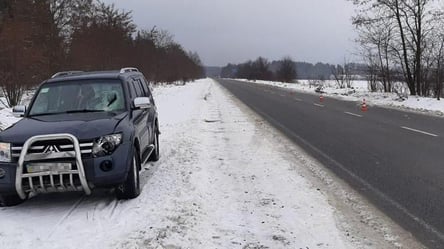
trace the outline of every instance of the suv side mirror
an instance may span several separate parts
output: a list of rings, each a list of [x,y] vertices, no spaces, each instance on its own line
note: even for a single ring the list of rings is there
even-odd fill
[[[14,106],[13,109],[13,116],[16,117],[24,117],[24,115],[26,111],[26,106],[22,105],[17,105],[19,106]]]
[[[135,109],[148,109],[152,107],[150,99],[147,97],[138,97],[134,99],[134,105]]]

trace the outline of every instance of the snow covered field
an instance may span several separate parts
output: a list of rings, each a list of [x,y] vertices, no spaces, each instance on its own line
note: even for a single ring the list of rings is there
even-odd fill
[[[361,102],[365,99],[368,105],[374,105],[397,108],[407,110],[417,111],[442,116],[444,116],[444,100],[438,100],[435,98],[428,98],[424,97],[408,96],[408,99],[404,100],[400,100],[396,93],[369,92],[368,88],[367,81],[353,81],[352,84],[353,89],[347,88],[339,89],[334,80],[328,80],[323,82],[324,86],[323,90],[326,96],[334,97],[349,101],[356,101]],[[250,81],[243,79],[238,79],[241,81],[251,82],[275,86],[315,94],[315,88],[309,80],[298,80],[298,83],[287,83],[268,81],[263,81],[259,80],[255,81]]]
[[[155,89],[155,97],[158,108],[161,128],[161,160],[154,164],[146,164],[141,175],[143,190],[137,199],[126,201],[117,201],[109,191],[95,191],[92,196],[84,196],[80,193],[40,195],[16,207],[0,208],[0,248],[65,248],[231,248],[254,249],[272,248],[420,248],[411,237],[366,204],[364,200],[342,185],[312,159],[230,95],[227,91],[211,80],[207,79],[181,86],[160,87]]]

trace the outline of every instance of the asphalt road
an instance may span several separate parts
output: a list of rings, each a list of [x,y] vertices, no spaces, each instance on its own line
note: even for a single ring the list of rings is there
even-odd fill
[[[359,103],[326,98],[321,103],[318,95],[298,93],[287,89],[230,80],[217,79],[217,81],[234,95],[280,130],[296,143],[300,145],[321,162],[363,194],[379,208],[412,233],[427,246],[431,248],[444,248],[444,119],[430,116],[384,108],[372,107],[365,113],[360,110]]]

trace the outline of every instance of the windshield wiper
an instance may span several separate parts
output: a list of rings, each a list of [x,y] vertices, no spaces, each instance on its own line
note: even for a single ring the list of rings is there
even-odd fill
[[[27,116],[30,117],[35,117],[39,116],[54,115],[64,114],[77,113],[84,113],[101,112],[106,112],[103,110],[97,110],[87,109],[84,109],[80,110],[72,110],[60,112],[44,113],[39,113]]]
[[[113,98],[110,100],[107,106],[108,107],[114,103],[117,99],[117,96],[114,94]]]
[[[84,109],[80,110],[71,110],[64,112],[67,113],[84,113],[99,112],[106,112],[103,110],[99,110],[87,109]]]
[[[29,115],[28,117],[44,116],[49,115],[54,115],[63,114],[67,112],[53,112],[51,113],[40,113]]]

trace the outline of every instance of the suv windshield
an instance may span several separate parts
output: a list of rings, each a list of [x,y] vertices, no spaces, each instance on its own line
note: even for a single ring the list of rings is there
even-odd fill
[[[30,108],[29,115],[31,116],[46,115],[64,113],[91,112],[116,112],[125,110],[125,103],[123,91],[121,83],[119,80],[84,80],[82,81],[72,81],[60,83],[49,83],[42,86],[38,92],[35,100]]]

